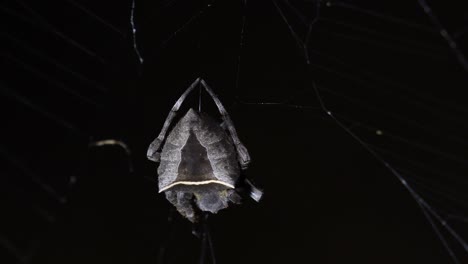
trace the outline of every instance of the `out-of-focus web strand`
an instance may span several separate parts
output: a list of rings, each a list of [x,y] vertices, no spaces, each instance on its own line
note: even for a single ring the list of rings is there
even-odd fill
[[[41,15],[33,9],[26,4],[23,0],[16,0],[22,7],[28,11],[35,20],[33,20],[28,17],[21,15],[14,11],[8,9],[4,7],[1,8],[10,12],[9,13],[27,22],[33,26],[38,26],[58,36],[66,42],[85,53],[89,56],[94,58],[98,60],[101,64],[107,64],[106,60],[98,55],[94,52],[85,47],[80,43],[72,38],[66,35],[55,27],[55,26],[50,23]]]
[[[2,235],[0,235],[0,246],[5,249],[17,259],[21,263],[26,263],[25,260],[26,259],[24,254],[20,251],[20,249],[13,244],[13,242],[6,237]]]
[[[394,87],[411,94],[414,97],[425,98],[423,99],[428,100],[433,103],[441,105],[446,108],[450,108],[466,115],[468,115],[468,108],[460,105],[453,102],[446,102],[439,97],[434,97],[433,95],[427,94],[421,95],[421,92],[416,92],[408,86],[391,79],[387,77],[371,71],[350,66],[345,62],[337,58],[332,55],[321,52],[311,49],[309,49],[309,53],[312,53],[318,56],[324,57],[328,60],[341,65],[358,72],[367,78],[376,80],[386,84],[386,85],[380,85],[381,88],[386,90],[390,92],[394,92]],[[323,68],[329,72],[334,73],[341,77],[362,83],[366,82],[360,78],[355,77],[350,75],[346,75],[342,74],[338,71],[334,71],[330,69]],[[429,106],[429,111],[435,112],[439,113],[433,109],[433,104]],[[421,104],[425,104],[420,99],[415,106]],[[464,124],[465,117],[459,120]],[[408,103],[413,103],[409,100],[404,100]],[[387,85],[389,88],[386,88]]]
[[[34,67],[20,60],[15,57],[5,53],[0,53],[0,57],[4,57],[25,69],[35,75],[59,88],[69,94],[81,100],[82,101],[94,106],[98,108],[103,107],[94,100],[83,95],[74,89],[69,87],[60,81],[55,79]]]
[[[108,89],[104,87],[99,84],[67,66],[52,58],[46,55],[42,52],[28,45],[17,38],[5,32],[0,32],[1,36],[14,43],[30,53],[45,61],[46,61],[52,64],[63,71],[68,73],[84,83],[90,87],[94,87],[99,90],[103,92],[107,91]]]
[[[122,37],[126,36],[125,35],[124,33],[112,24],[101,17],[94,13],[90,10],[84,6],[75,1],[71,0],[64,0],[67,2],[72,5],[86,14],[90,17],[99,22],[106,27],[112,31],[118,34]]]
[[[161,43],[158,50],[160,51],[164,49],[168,44],[171,41],[185,29],[187,28],[195,21],[204,14],[207,9],[211,7],[213,3],[208,3],[208,4],[196,13],[193,15],[173,33],[167,38],[163,41]],[[152,57],[155,55],[150,55],[152,56],[146,56],[148,60],[148,57]]]
[[[397,17],[386,14],[379,13],[374,11],[358,7],[358,6],[345,3],[341,1],[326,1],[324,6],[330,7],[334,6],[343,8],[351,10],[357,12],[365,14],[393,23],[402,25],[406,27],[411,27],[418,30],[426,32],[435,34],[437,33],[434,29],[430,27]]]
[[[389,138],[406,144],[425,152],[430,153],[451,161],[468,168],[468,165],[465,158],[460,156],[455,155],[445,151],[438,149],[426,144],[419,142],[415,142],[404,137],[400,135],[394,134],[390,132],[386,131],[385,136]],[[341,116],[339,117],[345,119],[354,123],[360,123],[358,124],[370,132],[374,132],[380,129],[361,121],[354,120],[348,117]]]
[[[21,173],[28,176],[32,182],[39,186],[41,190],[42,190],[61,204],[66,203],[66,198],[58,193],[53,187],[48,184],[44,183],[39,177],[24,164],[18,159],[13,156],[13,154],[8,151],[2,146],[0,146],[0,157],[6,160],[15,167],[21,171]]]
[[[443,177],[449,176],[453,178],[459,178],[463,175],[450,174],[444,171],[440,171],[432,169],[429,170],[425,164],[415,161],[410,158],[401,155],[401,154],[376,146],[369,144],[367,144],[375,150],[386,155],[392,156],[392,158],[397,159],[403,161],[409,165],[406,166],[413,166],[414,169],[417,169],[426,173]],[[376,128],[370,126],[365,123],[351,119],[351,118],[340,115],[335,114],[335,117],[339,117],[340,119],[345,120],[357,126],[364,128],[372,132],[376,132]],[[429,180],[425,178],[419,178],[427,182]],[[388,136],[388,132],[384,132],[384,136]],[[468,182],[459,182],[466,185]],[[418,177],[411,176],[411,177],[418,178]],[[347,129],[350,129],[349,125]],[[400,171],[404,171],[401,168]]]
[[[423,10],[437,28],[439,34],[445,39],[451,49],[458,60],[463,69],[468,72],[468,63],[464,55],[459,48],[455,41],[442,24],[437,16],[433,12],[427,1],[423,0],[418,0],[419,4]],[[431,28],[418,24],[413,23],[409,21],[398,18],[380,14],[376,12],[357,7],[343,2],[337,1],[329,1],[325,4],[328,6],[337,6],[368,14],[376,17],[383,18],[387,20],[420,29],[421,30],[429,32],[437,32]]]
[[[324,31],[321,31],[320,33],[337,38],[354,41],[355,42],[359,42],[367,44],[374,46],[378,46],[386,49],[395,51],[402,52],[413,55],[418,55],[424,58],[429,58],[433,60],[441,60],[446,59],[441,55],[436,54],[429,51],[416,49],[410,47],[406,47],[399,45],[388,44],[382,41],[377,40],[361,36],[357,37],[349,34]],[[321,30],[316,30],[319,31]]]
[[[348,101],[361,107],[373,111],[378,111],[391,118],[402,122],[416,126],[419,130],[427,132],[432,135],[437,136],[441,135],[435,135],[434,130],[437,128],[431,128],[423,126],[415,121],[407,118],[399,116],[389,112],[383,111],[377,108],[373,107],[367,105],[363,102],[358,99],[350,97],[323,87],[321,85],[320,89],[328,92],[338,97],[341,97]],[[435,148],[423,143],[415,143],[411,142],[408,139],[398,135],[387,134],[386,135],[391,137],[396,140],[404,142],[429,153],[436,154],[445,158],[451,160],[460,164],[461,165],[466,166],[466,159],[464,158],[439,149]],[[458,144],[462,143],[468,147],[468,142],[464,141],[456,140],[452,140]],[[378,128],[367,125],[368,130],[376,129],[374,131],[378,129]],[[352,119],[348,117],[345,118],[351,121]],[[454,138],[449,135],[448,138]],[[358,122],[355,120],[351,122]]]
[[[387,39],[392,41],[392,45],[404,45],[406,48],[411,48],[420,50],[424,49],[420,54],[430,54],[432,59],[433,58],[440,60],[446,59],[445,53],[439,46],[433,45],[429,43],[415,40],[411,40],[404,38],[392,36],[393,35],[383,33],[370,28],[355,24],[349,21],[344,21],[333,18],[320,17],[320,21],[329,23],[341,26],[345,28],[376,36]],[[343,36],[349,36],[344,34],[343,34]],[[382,43],[381,41],[377,43]],[[404,50],[410,50],[406,49]]]
[[[404,141],[413,146],[425,151],[433,154],[437,154],[451,160],[459,163],[464,165],[464,159],[455,155],[433,148],[425,144],[419,143],[413,143],[406,139],[400,136],[393,135],[392,137],[397,139],[400,141]],[[239,101],[240,103],[248,105],[277,105],[284,106],[301,109],[306,108],[314,108],[310,106],[297,105],[288,103],[292,101],[296,96],[296,94],[289,99],[284,101],[278,102],[268,102],[254,103]],[[392,113],[384,113],[394,119],[408,123],[408,120],[413,125],[417,125],[418,129],[430,132],[433,134],[434,130],[433,128],[429,128],[417,123],[413,120],[410,120],[407,118],[399,117]],[[351,99],[355,103],[351,97],[342,95],[337,95],[347,99]],[[336,93],[333,91],[322,87],[321,90],[326,90],[332,93]],[[468,146],[468,143],[463,141],[457,140],[458,143],[462,143]],[[360,104],[361,107],[370,108],[369,106]],[[456,139],[453,135],[448,137],[451,139]],[[418,102],[417,105],[421,107],[421,102]],[[432,109],[430,106],[426,110]],[[391,134],[386,133],[387,137]],[[406,100],[410,103],[414,102]],[[378,109],[373,109],[376,110],[383,112]],[[349,118],[346,119],[350,120]]]
[[[441,186],[438,181],[430,180],[417,176],[416,172],[406,169],[399,168],[399,171],[403,173],[407,177],[407,181],[412,183],[420,189],[430,193],[435,194],[438,198],[432,197],[428,197],[428,200],[434,201],[439,205],[441,205],[437,207],[441,214],[445,216],[446,220],[453,220],[453,216],[458,216],[458,219],[468,219],[468,218],[458,214],[451,213],[452,209],[447,209],[451,206],[462,207],[468,209],[468,198],[459,198],[467,194],[459,192],[455,192],[452,190],[448,190],[445,186]],[[451,205],[447,205],[447,201],[450,201]],[[441,209],[443,204],[446,208]],[[381,151],[377,149],[380,153]],[[439,199],[441,198],[445,200]]]
[[[384,155],[391,156],[393,159],[398,160],[407,164],[406,167],[411,167],[420,171],[424,172],[429,175],[436,175],[442,177],[461,178],[465,175],[460,175],[454,174],[444,171],[442,171],[432,168],[431,169],[427,168],[427,164],[422,163],[406,157],[400,154],[385,148],[379,147],[374,145],[368,144],[371,147],[376,151],[381,153]],[[459,181],[458,184],[462,184],[465,185],[468,183],[465,181]],[[401,168],[400,171],[402,171]]]
[[[335,96],[343,99],[348,102],[356,105],[362,108],[367,109],[373,111],[379,112],[392,119],[413,127],[417,128],[419,131],[423,131],[433,136],[439,137],[443,135],[439,132],[437,132],[440,128],[432,126],[419,123],[418,121],[410,118],[386,111],[380,109],[366,104],[361,100],[357,98],[335,91],[322,85],[320,85],[319,89]],[[468,141],[463,138],[454,134],[444,134],[443,136],[447,139],[458,144],[462,144],[468,147]]]
[[[392,45],[387,45],[382,42],[363,37],[355,38],[348,34],[335,35],[344,38],[353,39],[357,41],[363,41],[368,43],[372,43],[380,45],[389,49],[399,50],[394,44],[406,44],[404,48],[399,49],[409,53],[419,53],[424,56],[439,59],[445,59],[445,56],[438,47],[430,45],[424,42],[420,42],[394,37],[390,35],[379,32],[363,26],[354,24],[348,21],[346,22],[334,19],[322,17],[319,12],[321,7],[320,1],[316,1],[316,7],[314,17],[312,21],[308,22],[304,15],[288,1],[284,0],[283,2],[297,15],[304,26],[308,28],[306,35],[303,42],[304,46],[308,44],[310,40],[310,34],[315,23],[319,21],[326,22],[342,26],[348,28],[377,36],[383,37],[393,41]],[[428,51],[421,50],[422,46]],[[330,32],[324,31],[321,33],[328,33]]]
[[[459,48],[458,45],[442,24],[439,19],[434,13],[428,3],[424,0],[418,0],[419,5],[420,5],[423,10],[427,15],[438,30],[440,34],[446,41],[450,48],[465,71],[468,72],[468,62],[465,57],[464,55]]]
[[[373,111],[379,112],[392,119],[403,123],[407,126],[411,126],[416,128],[420,131],[424,131],[432,136],[440,137],[442,133],[438,132],[437,127],[430,127],[422,124],[415,120],[395,114],[390,112],[384,111],[378,108],[370,106],[358,99],[345,94],[339,93],[331,89],[324,87],[322,84],[319,89],[335,96],[343,99],[350,103],[354,104],[362,108],[367,109]],[[318,109],[320,108],[310,105],[294,104],[293,102],[295,98],[296,98],[300,95],[296,93],[287,99],[282,101],[272,102],[250,102],[239,99],[235,102],[245,105],[275,106],[299,109]],[[458,144],[462,144],[468,147],[468,143],[465,139],[454,134],[444,134],[444,137],[449,140]],[[352,118],[342,116],[341,118],[346,119],[353,123],[358,123],[365,124],[360,121],[350,119]],[[436,151],[440,151],[442,155],[449,156],[454,156],[447,152],[433,149]],[[367,129],[371,130],[371,126],[369,124]],[[406,138],[400,137],[403,140],[409,141]],[[429,146],[424,144],[423,144],[420,146]]]
[[[420,100],[416,101],[403,98],[403,100],[407,103],[423,109],[430,112],[435,115],[439,116],[445,120],[449,120],[450,119],[462,126],[465,126],[465,123],[461,120],[459,120],[454,117],[450,115],[445,115],[433,108],[433,106],[426,105],[423,101]],[[339,76],[346,79],[351,80],[355,82],[370,88],[373,88],[374,86],[360,78],[358,78],[354,75],[343,73],[339,71],[335,70],[313,63],[309,63],[309,65],[318,69],[326,71]],[[401,89],[404,88],[402,85],[394,83],[394,81],[386,79],[380,79],[384,77],[380,77],[377,80],[381,81],[387,84],[390,84]],[[310,51],[319,55],[327,57],[327,58],[346,66],[348,66],[342,62],[331,56],[316,52],[313,50]],[[457,139],[458,142],[468,145],[468,143],[460,137],[451,136],[450,139]],[[276,105],[283,104],[286,102],[276,102],[272,103],[259,103],[265,105]],[[373,75],[373,73],[360,71],[360,73],[365,75],[369,77]],[[408,118],[398,118],[393,114],[387,114],[395,119],[401,120],[405,120]],[[418,127],[426,130],[427,131],[432,131],[432,129],[426,128],[419,124],[418,123]],[[300,108],[300,106],[296,105],[290,104],[291,107]],[[380,86],[381,89],[391,91],[382,86]],[[416,94],[409,90],[405,89],[406,90],[414,95]],[[260,104],[258,103],[244,103],[247,104]],[[340,96],[349,98],[349,97],[342,95]],[[292,99],[286,101],[290,102]],[[361,107],[367,107],[366,105]],[[335,92],[330,90],[328,91]],[[375,79],[375,75],[373,78]]]
[[[81,131],[73,124],[48,111],[42,107],[39,106],[31,102],[30,100],[14,91],[13,89],[9,88],[4,84],[0,82],[0,93],[16,101],[30,109],[35,112],[39,113],[48,119],[49,119],[62,126],[77,135],[84,135],[82,131]]]
[[[365,80],[360,77],[363,76],[368,79],[374,79],[371,81],[378,81],[383,83],[386,85],[379,85],[380,88],[390,94],[394,93],[394,88],[397,88],[410,94],[414,97],[419,97],[418,100],[414,99],[400,98],[406,103],[427,111],[431,113],[435,116],[439,116],[444,120],[452,120],[462,126],[466,126],[465,117],[458,119],[452,115],[449,115],[441,113],[440,109],[434,109],[434,105],[428,105],[420,99],[421,95],[419,95],[406,85],[396,82],[389,78],[367,70],[353,68],[353,72],[358,72],[362,76],[355,76],[357,74],[343,73],[342,71],[336,70],[311,62],[308,65],[335,75],[344,79],[349,80],[369,88],[374,88],[375,86],[370,83],[370,80]],[[319,52],[312,49],[309,52],[325,58],[328,60],[341,65],[351,70],[351,66],[337,58],[331,55]],[[468,115],[468,111],[464,107],[454,106],[457,110],[463,112]],[[426,95],[424,99],[430,98],[431,102],[436,102],[434,97]],[[450,108],[450,103],[437,102],[437,103]]]
[[[336,62],[349,68],[349,66],[345,63],[330,55],[325,54],[317,52],[312,50],[312,52],[320,56],[324,56]],[[289,26],[290,31],[293,35],[293,36],[297,41],[299,46],[305,46],[308,44],[302,41],[293,28]],[[459,111],[461,111],[468,115],[468,110],[458,105],[455,105],[451,102],[446,104],[443,106],[448,106],[452,108],[456,108]],[[387,78],[383,82],[392,84],[392,86],[397,86],[400,88],[404,88],[405,91],[408,91],[409,87],[405,87],[401,84],[397,84]],[[427,57],[428,55],[434,57],[435,47],[430,47],[431,50],[420,54]],[[406,49],[396,49],[393,44],[392,46],[384,45],[385,47],[401,51],[409,52],[414,54],[414,50]],[[360,72],[371,78],[375,78],[376,73],[365,72],[361,70]],[[284,21],[288,21],[277,4],[276,7],[280,13]],[[427,109],[433,113],[440,114],[439,111],[435,111],[430,105]],[[436,102],[440,104],[441,102],[440,98],[435,99],[432,97],[431,101]],[[357,29],[367,31],[369,30],[358,25]],[[313,24],[316,23],[319,18],[316,17],[311,23]],[[320,17],[320,21],[329,21],[329,19],[324,18]],[[340,34],[341,36],[347,38],[351,35],[344,34]],[[375,42],[375,40],[369,40],[375,45],[382,42]],[[306,19],[302,17],[302,22],[307,25]],[[352,38],[355,40],[361,41],[364,39],[360,38]],[[372,34],[383,35],[379,33],[371,31]],[[413,92],[409,90],[415,96],[421,96]],[[462,119],[460,124],[465,124],[464,119]],[[454,117],[448,116],[444,116],[444,118],[452,118]],[[379,80],[385,77],[379,76]],[[419,45],[424,45],[421,43],[416,43]],[[418,103],[419,104],[423,103],[420,100]],[[340,72],[334,71],[334,72],[338,74]],[[291,6],[290,8],[292,9],[295,7]],[[345,77],[344,74],[340,76]],[[418,51],[420,48],[418,45]],[[305,49],[306,52],[309,49]],[[406,100],[409,102],[411,101]],[[348,26],[348,24],[345,25]],[[347,76],[350,77],[352,76]],[[354,78],[356,77],[351,77]]]
[[[430,105],[425,105],[427,104],[420,100],[413,102],[408,99],[402,98],[403,101],[408,104],[424,110],[429,112],[435,116],[437,116],[443,120],[451,120],[457,123],[462,127],[466,127],[463,117],[458,119],[452,115],[448,115]],[[353,81],[365,87],[372,88],[376,87],[367,81],[348,73],[343,73],[339,71],[314,63],[310,63],[309,66],[322,70],[326,72],[334,74],[342,78]],[[398,84],[395,84],[390,80],[384,82],[390,84],[396,88],[405,88]],[[462,142],[464,144],[468,144],[463,138],[457,136],[457,141]],[[383,91],[392,92],[384,86],[379,86]],[[462,108],[456,107],[460,111],[467,111]],[[404,89],[408,92],[410,92],[414,95],[416,94],[410,90]],[[366,73],[361,71],[363,74],[368,75],[371,73]],[[381,80],[387,80],[386,78]]]
[[[442,234],[439,228],[434,221],[429,213],[423,206],[418,203],[424,215],[430,224],[432,228],[435,232],[437,236],[442,243],[444,247],[447,251],[454,262],[456,264],[460,264],[460,262],[448,243]]]

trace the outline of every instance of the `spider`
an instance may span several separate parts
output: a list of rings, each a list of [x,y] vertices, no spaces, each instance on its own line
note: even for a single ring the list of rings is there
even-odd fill
[[[207,212],[216,213],[220,210],[228,207],[229,202],[239,204],[241,199],[240,194],[243,188],[238,188],[241,170],[246,170],[250,161],[250,157],[246,148],[240,141],[231,119],[221,102],[203,79],[197,78],[186,90],[177,101],[171,110],[158,137],[150,144],[147,154],[149,160],[160,163],[158,169],[158,181],[159,193],[164,192],[167,200],[174,205],[179,213],[192,222],[197,222],[199,212]],[[199,84],[208,92],[220,112],[223,121],[221,125],[204,112],[199,113],[190,108],[172,129],[166,138],[166,134],[181,105],[189,93]],[[248,179],[243,179],[241,183],[246,187],[251,198],[258,202],[263,194],[259,189],[255,188]],[[159,150],[163,144],[162,151]]]

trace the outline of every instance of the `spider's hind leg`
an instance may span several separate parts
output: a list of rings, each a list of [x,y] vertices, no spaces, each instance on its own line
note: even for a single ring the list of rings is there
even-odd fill
[[[249,179],[245,179],[244,181],[248,187],[249,196],[254,200],[257,202],[259,202],[263,196],[263,191],[257,188],[251,183]]]
[[[230,201],[235,204],[241,204],[241,200],[242,200],[241,196],[235,191],[237,190],[231,189],[227,191],[227,193],[229,201]]]
[[[251,160],[247,149],[240,141],[236,144],[235,142],[235,146],[238,154],[238,160],[242,169],[244,170],[247,169],[248,166]]]
[[[250,156],[246,147],[237,139],[237,143],[236,144],[234,138],[232,137],[231,130],[227,121],[223,121],[220,125],[222,129],[224,129],[230,136],[231,134],[231,140],[233,140],[234,142],[232,142],[234,145],[236,149],[237,155],[237,159],[240,165],[243,170],[247,169],[248,166],[251,160]],[[231,124],[233,127],[232,123]]]

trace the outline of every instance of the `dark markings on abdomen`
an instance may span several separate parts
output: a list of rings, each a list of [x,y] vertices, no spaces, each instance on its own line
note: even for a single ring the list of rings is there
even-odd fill
[[[181,161],[178,168],[178,175],[175,182],[182,181],[190,181],[195,182],[211,180],[217,180],[213,173],[213,170],[205,147],[203,147],[195,135],[191,130],[190,134],[185,145],[181,151]]]

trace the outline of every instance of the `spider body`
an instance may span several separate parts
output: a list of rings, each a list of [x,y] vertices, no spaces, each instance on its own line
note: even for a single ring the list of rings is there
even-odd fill
[[[246,149],[237,137],[237,133],[228,114],[219,100],[210,88],[203,80],[197,79],[182,95],[171,110],[159,135],[150,145],[147,153],[148,159],[160,163],[158,170],[158,178],[159,192],[165,192],[167,200],[171,202],[183,216],[193,222],[197,221],[197,211],[204,211],[215,213],[222,209],[228,207],[228,202],[239,203],[241,197],[237,194],[236,189],[241,169],[245,169],[250,161],[250,157]],[[172,129],[166,138],[166,133],[180,106],[186,97],[200,82],[215,102],[223,119],[223,126],[204,113],[197,113],[191,108],[186,113]],[[263,193],[254,187],[246,178],[245,182],[249,189],[250,195],[254,200],[259,201]],[[164,142],[162,152],[158,151]]]
[[[181,120],[177,123],[168,136],[162,150],[160,164],[158,169],[159,181],[159,192],[166,192],[166,196],[178,209],[189,203],[191,199],[195,198],[196,205],[203,211],[208,211],[215,213],[228,206],[229,197],[234,188],[240,173],[235,150],[229,137],[219,124],[205,114],[198,114],[191,108]],[[190,220],[192,212],[186,210],[182,212]],[[181,196],[177,196],[177,193],[185,193]]]

